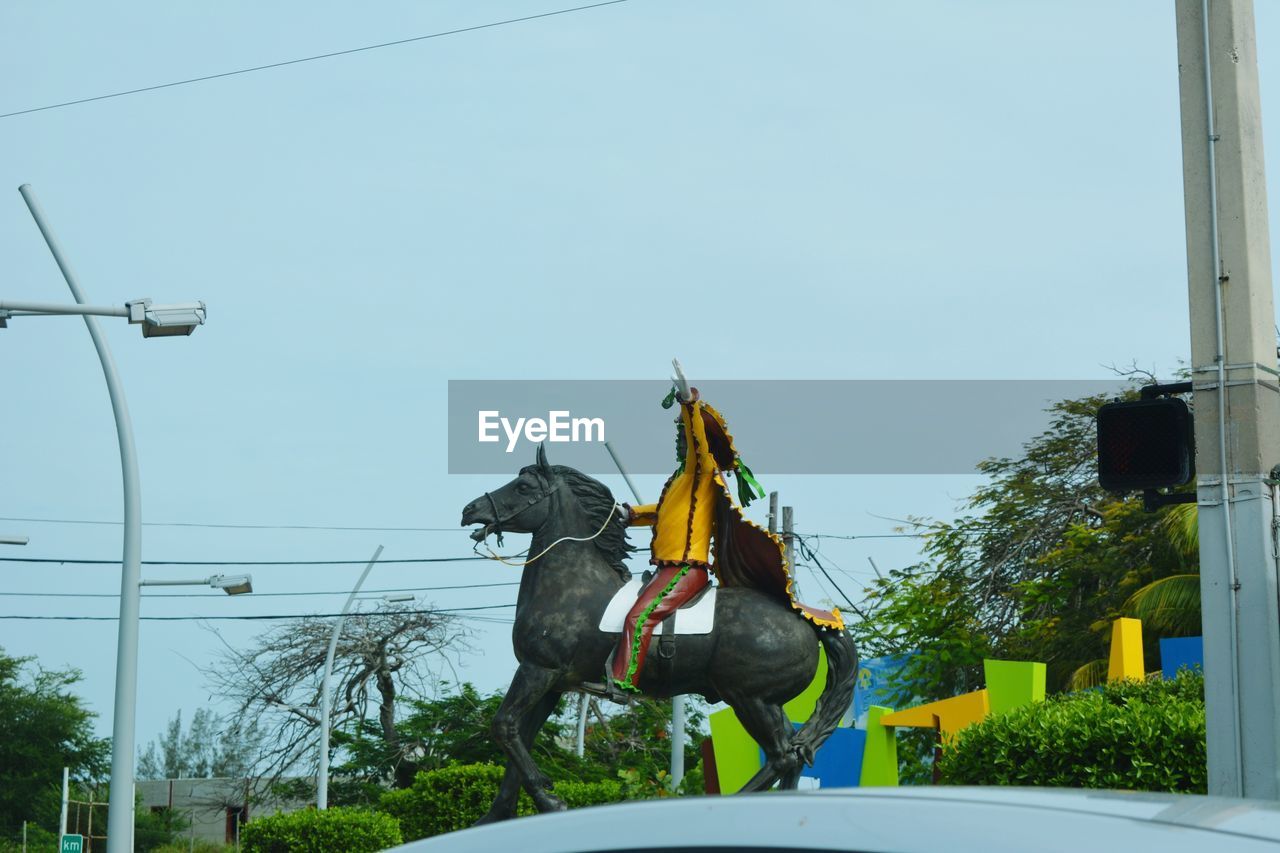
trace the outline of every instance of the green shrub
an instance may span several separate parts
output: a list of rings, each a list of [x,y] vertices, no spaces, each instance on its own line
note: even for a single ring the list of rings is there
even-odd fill
[[[326,853],[339,850],[345,853],[370,853],[403,843],[400,829],[394,817],[383,813],[340,807],[321,811],[310,809],[251,820],[241,831],[241,844],[245,853]]]
[[[387,792],[382,796],[378,809],[399,819],[405,840],[415,840],[469,827],[486,814],[496,795],[504,772],[503,768],[489,764],[451,766],[419,773],[411,788]],[[553,787],[553,792],[571,808],[618,802],[627,798],[623,783],[614,781],[594,782],[558,782]],[[528,795],[521,791],[516,812],[520,815],[532,815],[536,811]]]
[[[569,808],[576,808],[620,802],[629,798],[621,782],[606,780],[595,782],[558,782],[553,787],[553,792],[564,801]]]
[[[28,823],[27,828],[26,846],[24,849],[23,836],[20,830],[7,837],[0,837],[0,853],[21,853],[25,850],[32,853],[58,853],[59,845],[58,834],[33,823]]]
[[[1061,695],[986,720],[962,730],[953,743],[944,748],[939,768],[942,780],[950,784],[1052,786],[1205,793],[1207,780],[1203,675],[1183,671],[1176,679],[1118,683],[1093,690]]]
[[[456,765],[418,773],[411,788],[387,792],[380,799],[378,810],[398,818],[405,840],[414,840],[468,827],[485,814],[497,793],[504,769],[490,764]],[[518,814],[533,814],[535,810],[527,795],[521,792]]]
[[[151,853],[238,853],[235,846],[198,839],[175,842],[155,848]]]

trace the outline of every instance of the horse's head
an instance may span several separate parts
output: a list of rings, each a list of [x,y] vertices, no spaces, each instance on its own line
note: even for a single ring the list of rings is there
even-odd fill
[[[523,468],[515,479],[495,491],[488,492],[467,504],[462,513],[461,526],[483,525],[470,535],[477,543],[490,533],[512,532],[517,533],[534,533],[542,527],[551,512],[551,496],[558,487],[559,482],[552,467],[548,464],[544,447],[539,445],[534,465]]]

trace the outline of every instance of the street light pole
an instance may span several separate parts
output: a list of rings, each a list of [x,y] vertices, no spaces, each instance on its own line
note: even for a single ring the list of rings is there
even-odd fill
[[[317,779],[317,809],[327,810],[328,792],[331,694],[331,673],[337,644],[345,617],[356,598],[359,590],[382,552],[383,546],[379,545],[354,586],[335,624],[327,650],[321,685],[321,712],[319,757]]]
[[[86,314],[83,318],[101,363],[114,415],[119,446],[123,486],[123,549],[112,740],[111,781],[108,815],[109,826],[114,829],[108,833],[107,853],[130,853],[133,848],[135,730],[140,596],[141,515],[140,504],[140,481],[132,426],[122,385],[106,340],[93,317]],[[52,230],[47,224],[30,185],[24,184],[19,189],[76,302],[84,305],[86,300]]]

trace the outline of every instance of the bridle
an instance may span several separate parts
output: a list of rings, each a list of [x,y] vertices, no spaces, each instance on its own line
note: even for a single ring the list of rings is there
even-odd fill
[[[484,496],[488,501],[496,520],[483,528],[484,533],[481,539],[476,540],[473,551],[477,549],[482,541],[491,533],[495,534],[497,544],[500,548],[503,543],[501,525],[549,498],[560,487],[561,481],[553,481],[551,485],[538,495],[529,499],[525,505],[504,516],[499,513],[497,505],[492,493],[485,491]],[[486,546],[491,559],[517,568],[529,565],[544,556],[561,543],[566,541],[585,542],[596,539],[603,533],[617,512],[619,506],[614,502],[599,529],[592,536],[582,537],[564,536],[553,542],[536,555],[522,562],[516,563],[500,556]]]
[[[560,481],[554,481],[550,486],[538,495],[529,499],[525,505],[516,509],[504,516],[499,511],[495,500],[491,492],[486,491],[483,496],[488,500],[495,521],[486,526],[486,535],[492,532],[495,536],[495,541],[500,548],[503,544],[502,524],[515,518],[524,512],[549,498],[560,487]]]

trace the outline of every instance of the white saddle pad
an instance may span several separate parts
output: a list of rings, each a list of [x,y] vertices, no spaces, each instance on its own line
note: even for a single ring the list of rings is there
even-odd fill
[[[703,634],[710,633],[712,629],[717,588],[711,586],[693,606],[678,610],[674,618],[675,634]],[[635,577],[628,582],[614,595],[600,620],[599,630],[606,633],[621,633],[626,615],[639,597],[642,585],[641,578]],[[665,633],[669,620],[658,627],[656,633]]]

